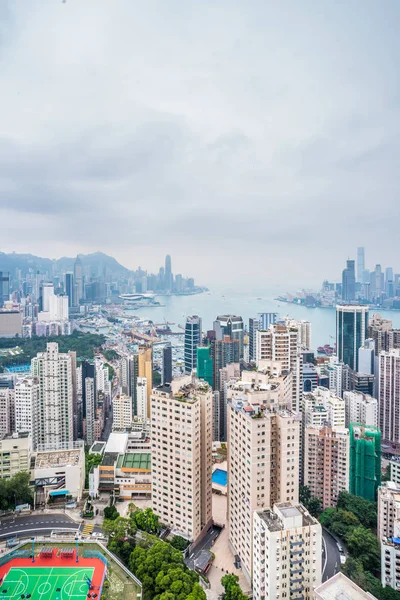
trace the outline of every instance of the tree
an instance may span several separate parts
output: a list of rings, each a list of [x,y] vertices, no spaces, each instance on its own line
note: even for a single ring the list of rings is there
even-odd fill
[[[151,508],[147,508],[144,510],[139,510],[133,513],[132,517],[138,528],[149,533],[157,533],[160,528],[159,517],[153,512]]]
[[[377,520],[377,507],[376,503],[364,499],[358,496],[347,493],[349,492],[342,491],[338,497],[337,507],[352,512],[357,517],[361,524],[370,529],[376,530]]]
[[[188,540],[187,540],[181,536],[177,535],[175,535],[171,540],[171,545],[178,550],[182,551],[186,549],[187,548],[189,544]]]
[[[33,496],[31,488],[29,487],[30,475],[28,472],[20,472],[9,479],[0,479],[0,510],[13,510],[17,504],[33,504]]]
[[[221,583],[225,590],[223,596],[224,600],[248,600],[248,597],[244,594],[239,585],[239,580],[238,576],[231,574],[224,575],[221,580]]]
[[[309,486],[300,486],[299,493],[299,499],[301,503],[305,506],[312,516],[318,518],[322,511],[322,503],[320,499],[316,497],[311,496],[311,492]]]
[[[92,467],[96,467],[100,464],[102,460],[102,456],[100,454],[96,454],[87,452],[86,454],[85,452],[85,486],[87,490],[89,487],[89,473]]]
[[[109,506],[105,507],[104,512],[104,518],[111,521],[116,520],[119,516],[119,515],[118,511],[114,505],[113,506]]]
[[[348,549],[351,555],[359,558],[364,568],[373,571],[379,571],[380,567],[380,550],[378,540],[376,536],[371,531],[360,525],[360,526],[354,528],[348,536],[347,541]]]

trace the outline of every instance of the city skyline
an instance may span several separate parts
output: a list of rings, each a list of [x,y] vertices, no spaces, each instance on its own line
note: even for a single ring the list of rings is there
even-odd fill
[[[331,245],[340,243],[345,256],[369,239],[374,262],[390,263],[398,209],[395,195],[398,115],[396,80],[399,44],[393,25],[399,20],[399,4],[390,0],[384,6],[356,0],[345,8],[333,3],[321,12],[310,1],[295,5],[255,3],[245,8],[242,3],[190,3],[183,8],[177,1],[138,6],[126,1],[85,3],[46,1],[30,6],[18,1],[1,3],[0,17],[8,32],[2,39],[3,106],[7,115],[1,147],[0,221],[8,223],[2,234],[2,249],[56,256],[98,250],[99,244],[129,268],[137,266],[137,256],[148,258],[148,268],[154,270],[165,251],[182,256],[181,270],[210,285],[218,281],[235,282],[238,270],[246,270],[250,278],[260,279],[257,256],[267,258],[269,281],[317,284],[324,266],[330,279],[341,269],[341,257],[331,255]],[[216,254],[224,265],[223,273],[213,268]],[[220,243],[221,231],[234,233]]]

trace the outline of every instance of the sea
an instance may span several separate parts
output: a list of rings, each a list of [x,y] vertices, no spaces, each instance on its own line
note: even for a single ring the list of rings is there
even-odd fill
[[[311,308],[275,300],[282,293],[276,289],[264,290],[258,290],[254,293],[231,288],[221,289],[185,296],[157,296],[156,299],[162,306],[135,308],[128,311],[143,319],[150,319],[156,323],[172,322],[171,329],[179,331],[178,325],[184,326],[187,315],[199,315],[202,319],[202,329],[206,331],[213,328],[213,322],[219,314],[240,314],[248,328],[248,319],[262,312],[276,312],[281,317],[288,315],[294,319],[311,321],[312,327],[312,350],[327,343],[333,345],[336,338],[336,313],[335,308]],[[386,311],[374,309],[370,311],[370,315],[379,312],[383,317],[393,320],[393,328],[400,328],[400,311]]]

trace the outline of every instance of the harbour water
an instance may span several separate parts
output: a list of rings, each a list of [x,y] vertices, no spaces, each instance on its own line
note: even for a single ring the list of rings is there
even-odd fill
[[[319,346],[329,343],[333,345],[336,333],[336,316],[334,308],[307,308],[303,306],[280,302],[273,299],[280,294],[276,289],[257,293],[243,292],[231,289],[222,289],[189,296],[164,296],[155,298],[165,306],[149,308],[145,307],[132,309],[132,313],[144,319],[150,319],[154,322],[161,323],[165,321],[174,323],[171,329],[176,330],[178,325],[184,325],[187,316],[196,314],[202,317],[203,331],[212,329],[213,322],[218,314],[234,314],[242,316],[247,326],[249,317],[255,316],[261,312],[277,312],[281,318],[288,315],[295,319],[302,320],[309,320],[312,324],[312,345],[314,350]],[[384,317],[392,320],[394,328],[400,328],[400,311],[378,311]],[[370,311],[370,316],[378,310]]]

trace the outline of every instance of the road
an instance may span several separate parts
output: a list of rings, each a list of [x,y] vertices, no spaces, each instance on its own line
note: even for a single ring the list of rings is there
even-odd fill
[[[0,540],[16,537],[27,537],[37,535],[49,535],[53,529],[65,529],[78,530],[79,524],[73,521],[67,516],[61,513],[55,513],[53,514],[45,513],[39,514],[13,517],[0,520]],[[100,531],[100,528],[95,527],[95,531]]]
[[[205,549],[210,550],[214,542],[217,538],[221,532],[221,528],[213,525],[211,529],[207,532],[205,536],[195,547],[192,551],[190,555],[185,558],[185,563],[190,569],[194,570],[194,563],[196,558],[200,555],[201,551]]]
[[[323,569],[322,578],[323,582],[332,577],[340,570],[340,554],[335,540],[329,532],[324,529],[322,529],[323,538],[322,543],[322,571]]]

